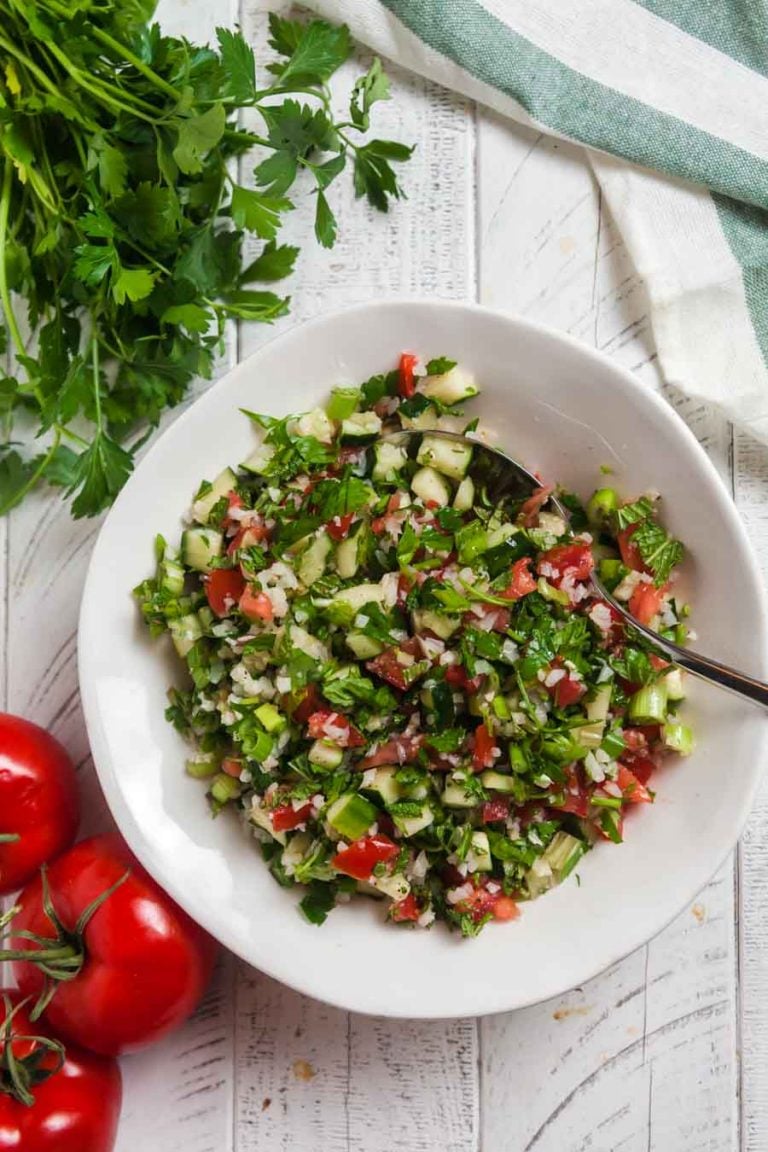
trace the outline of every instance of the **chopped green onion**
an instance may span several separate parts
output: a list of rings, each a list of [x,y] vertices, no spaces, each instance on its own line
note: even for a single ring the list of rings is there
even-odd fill
[[[224,773],[220,773],[213,779],[210,790],[210,794],[215,801],[220,804],[225,804],[230,801],[239,798],[242,790],[240,782],[235,778]]]
[[[694,747],[693,733],[689,726],[678,722],[666,722],[663,729],[663,740],[666,747],[682,755],[690,755]]]
[[[634,724],[663,724],[666,719],[668,695],[666,685],[662,682],[647,685],[634,694],[630,700],[628,712],[629,718]]]
[[[219,769],[218,763],[214,760],[186,760],[186,771],[189,776],[196,779],[202,779],[209,778],[216,775]]]

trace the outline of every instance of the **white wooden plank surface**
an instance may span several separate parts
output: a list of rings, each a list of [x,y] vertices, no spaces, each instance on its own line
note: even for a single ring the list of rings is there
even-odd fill
[[[736,1152],[764,1152],[768,1144],[768,960],[764,959],[768,913],[768,791],[743,840],[739,884],[731,862],[664,934],[609,972],[556,1002],[481,1022],[398,1023],[359,1017],[313,1003],[225,957],[204,1006],[186,1028],[153,1051],[124,1061],[126,1096],[117,1152],[452,1152]],[[378,130],[418,144],[414,161],[404,172],[409,198],[384,218],[354,202],[348,181],[331,193],[342,226],[338,244],[330,254],[314,248],[309,204],[292,215],[289,233],[303,247],[288,324],[358,300],[406,294],[479,299],[573,333],[637,371],[650,387],[661,386],[644,295],[579,151],[498,121],[416,78],[393,72],[393,101],[381,109]],[[89,831],[107,820],[88,761],[77,695],[74,629],[82,581],[96,524],[73,525],[54,500],[39,496],[0,525],[0,554],[6,557],[5,597],[0,603],[8,707],[52,728],[81,764]],[[734,474],[736,497],[764,561],[768,563],[768,500],[765,450],[738,436],[704,408],[666,390],[729,482]],[[162,0],[164,26],[199,40],[237,15],[236,0],[214,7],[191,0]],[[246,0],[239,19],[263,60],[265,1]],[[245,356],[274,332],[251,325],[229,348]]]

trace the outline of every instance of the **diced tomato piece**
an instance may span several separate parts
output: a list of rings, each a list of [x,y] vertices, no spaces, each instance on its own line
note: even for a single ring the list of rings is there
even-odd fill
[[[365,836],[355,841],[345,850],[334,856],[331,861],[335,869],[358,880],[368,880],[377,864],[388,862],[398,855],[399,847],[385,835],[377,834],[373,836]]]
[[[390,919],[396,922],[417,921],[422,912],[413,893],[409,893],[404,899],[392,904],[389,910],[389,915]]]
[[[404,691],[410,686],[409,671],[412,665],[403,663],[397,658],[401,652],[416,659],[422,654],[417,639],[413,637],[405,641],[401,645],[388,648],[365,665],[367,669],[399,690]]]
[[[492,767],[495,763],[498,746],[494,735],[488,729],[484,723],[476,727],[474,735],[473,766],[475,771]]]
[[[355,514],[351,512],[335,517],[325,525],[326,530],[329,536],[338,542],[347,536]]]
[[[481,816],[483,823],[487,824],[506,820],[510,811],[510,800],[506,798],[498,797],[482,804]]]
[[[308,734],[311,739],[332,739],[342,747],[357,747],[364,746],[366,742],[359,730],[353,726],[347,718],[337,712],[326,710],[319,710],[308,717]],[[328,727],[338,730],[338,735],[329,736]]]
[[[565,708],[577,702],[586,692],[586,687],[583,681],[572,678],[571,673],[567,672],[565,676],[558,680],[555,684],[547,686],[547,690],[550,694],[558,708]],[[551,666],[552,670],[559,668],[559,661],[555,660]]]
[[[392,514],[399,511],[401,503],[401,496],[400,492],[391,493],[387,503],[387,513]]]
[[[411,582],[405,574],[401,572],[398,577],[397,598],[396,602],[398,607],[405,608],[407,597],[411,589]]]
[[[240,597],[239,603],[240,611],[249,619],[253,621],[260,620],[266,622],[272,621],[274,613],[272,602],[266,593],[246,587]]]
[[[445,666],[445,679],[448,684],[470,694],[476,692],[480,688],[481,679],[479,676],[469,677],[465,668],[460,664]]]
[[[547,502],[554,491],[554,485],[544,485],[535,491],[532,496],[525,501],[521,507],[520,514],[526,527],[532,527],[535,523],[539,513],[544,504]]]
[[[501,921],[508,921],[520,917],[520,910],[513,899],[502,894],[497,896],[492,909],[494,919]]]
[[[414,371],[415,367],[418,362],[418,357],[410,353],[403,353],[400,358],[398,373],[398,392],[401,398],[407,399],[412,397],[415,392],[415,378]]]
[[[313,713],[321,709],[321,702],[319,693],[316,684],[310,682],[302,691],[301,697],[298,703],[293,707],[292,718],[299,724],[305,724]]]
[[[242,766],[240,762],[231,758],[224,758],[221,763],[221,771],[226,774],[238,779],[242,770]]]
[[[382,535],[386,530],[386,526],[387,516],[376,517],[371,520],[370,524],[371,530],[375,536]]]
[[[629,600],[629,611],[643,625],[649,625],[659,612],[669,585],[658,587],[653,584],[643,582],[636,587]]]
[[[234,510],[238,510],[244,507],[244,499],[234,490],[230,490],[227,496],[228,503],[227,512],[228,516]]]
[[[238,603],[245,590],[245,581],[239,569],[218,568],[213,570],[204,580],[204,586],[207,599],[212,611],[219,617],[226,616]]]
[[[560,803],[550,802],[550,806],[558,811],[572,814],[580,818],[588,817],[589,796],[583,775],[576,766],[572,766],[566,769],[566,782],[562,790],[564,798]]]
[[[559,588],[566,576],[572,580],[583,581],[588,578],[594,567],[594,560],[590,546],[586,544],[571,543],[557,546],[540,555],[537,564],[537,569],[551,585]]]
[[[503,599],[518,600],[536,590],[536,581],[530,571],[531,557],[524,557],[517,560],[512,566],[510,583],[506,589],[501,595]]]
[[[227,553],[230,557],[238,550],[251,547],[267,539],[269,535],[269,531],[263,523],[255,521],[251,524],[241,527],[230,542],[227,549]]]
[[[653,798],[646,786],[641,782],[632,770],[620,762],[617,775],[617,783],[623,794],[624,801],[632,804],[652,802]]]
[[[631,752],[623,754],[621,763],[629,768],[633,775],[641,785],[646,785],[651,776],[657,767],[656,761],[652,756],[642,752]]]
[[[624,565],[632,570],[642,572],[648,572],[638,547],[632,539],[639,524],[631,524],[617,533],[617,541],[622,561]]]
[[[660,729],[658,725],[645,725],[643,726],[627,727],[623,729],[622,735],[627,748],[631,751],[645,750],[650,745],[658,741]]]
[[[411,737],[400,735],[384,743],[373,753],[360,760],[354,767],[358,770],[364,771],[370,768],[385,765],[400,765],[412,762],[423,743],[423,736],[419,735]]]
[[[312,806],[309,802],[295,810],[291,804],[281,806],[272,810],[270,814],[273,830],[279,832],[293,830],[308,819],[311,815]]]

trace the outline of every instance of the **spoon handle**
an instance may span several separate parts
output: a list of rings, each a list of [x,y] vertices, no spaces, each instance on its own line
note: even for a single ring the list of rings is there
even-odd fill
[[[655,632],[641,624],[600,584],[599,589],[601,595],[620,611],[631,627],[667,656],[677,665],[690,673],[763,706],[768,708],[768,684],[729,666],[668,641]]]

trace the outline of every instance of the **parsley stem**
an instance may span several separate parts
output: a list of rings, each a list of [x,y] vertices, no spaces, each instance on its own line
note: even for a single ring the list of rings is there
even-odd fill
[[[178,102],[180,95],[177,89],[165,81],[138,57],[133,54],[124,43],[120,43],[101,29],[91,24],[90,33],[105,46],[111,48],[118,56],[129,62],[157,88]],[[59,11],[66,11],[62,6],[56,5]]]
[[[13,162],[8,156],[5,161],[2,188],[0,195],[0,301],[14,345],[18,353],[23,355],[25,351],[25,346],[11,302],[10,293],[7,281],[6,252],[8,229],[8,224],[13,174]]]
[[[54,438],[47,452],[24,485],[12,493],[5,503],[0,504],[0,516],[6,515],[13,507],[17,506],[36,485],[43,475],[59,446],[60,440],[60,433],[57,427],[54,432]]]
[[[95,423],[99,432],[102,432],[102,417],[101,406],[100,383],[99,346],[98,340],[94,334],[91,338],[91,352],[93,376],[94,403],[95,413],[94,423]],[[96,326],[94,321],[94,332]]]

